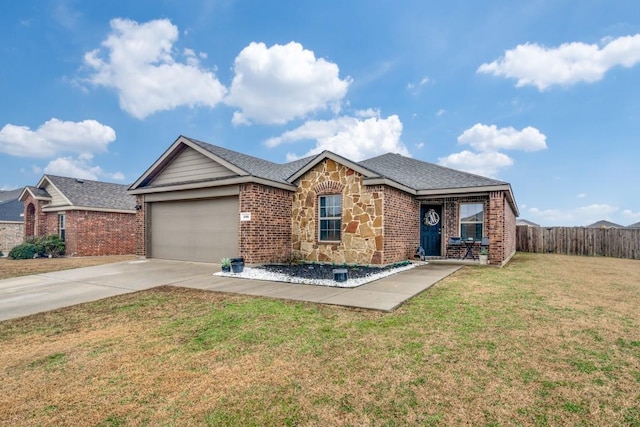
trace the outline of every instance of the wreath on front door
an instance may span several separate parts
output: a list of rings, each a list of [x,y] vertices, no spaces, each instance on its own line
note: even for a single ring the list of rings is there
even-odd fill
[[[425,213],[424,220],[424,224],[430,226],[434,226],[438,224],[440,220],[440,216],[439,215],[434,209],[430,209]]]

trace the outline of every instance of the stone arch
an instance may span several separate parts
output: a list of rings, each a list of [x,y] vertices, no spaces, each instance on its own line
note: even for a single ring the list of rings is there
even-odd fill
[[[36,209],[33,203],[29,203],[26,209],[25,224],[25,234],[26,238],[35,236]]]
[[[331,181],[326,181],[318,183],[314,186],[313,190],[317,195],[330,194],[341,194],[345,186],[339,182],[329,180]]]

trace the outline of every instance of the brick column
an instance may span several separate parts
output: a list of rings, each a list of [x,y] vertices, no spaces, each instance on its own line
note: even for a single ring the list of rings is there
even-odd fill
[[[506,257],[505,250],[505,237],[504,233],[505,227],[504,221],[505,215],[505,200],[504,193],[500,191],[490,192],[489,197],[488,227],[490,239],[489,252],[489,260],[490,264],[498,265],[502,265]]]

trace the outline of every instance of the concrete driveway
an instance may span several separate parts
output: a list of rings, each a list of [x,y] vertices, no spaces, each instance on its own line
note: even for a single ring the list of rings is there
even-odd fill
[[[122,294],[168,285],[220,292],[258,296],[387,311],[392,311],[409,299],[422,292],[449,275],[460,269],[461,265],[447,265],[427,264],[380,279],[355,288],[343,288],[285,283],[216,276],[212,274],[220,269],[216,264],[150,259],[145,259],[0,280],[0,321],[29,315]]]
[[[15,318],[113,296],[147,289],[164,285],[176,285],[199,278],[209,277],[219,268],[213,264],[148,259],[123,262],[41,274],[0,280],[0,321]]]

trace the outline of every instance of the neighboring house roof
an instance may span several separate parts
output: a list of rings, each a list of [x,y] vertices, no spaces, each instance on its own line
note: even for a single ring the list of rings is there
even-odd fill
[[[627,228],[640,228],[640,222],[639,222],[632,224],[626,227]]]
[[[531,227],[540,227],[539,224],[529,221],[525,219],[517,219],[516,221],[516,225],[523,225]]]
[[[209,185],[226,185],[252,181],[264,182],[266,184],[294,190],[296,180],[317,164],[328,158],[344,165],[362,174],[367,185],[389,185],[418,196],[433,196],[494,191],[506,191],[509,196],[509,201],[517,217],[518,209],[509,183],[448,168],[396,154],[389,153],[359,162],[352,161],[329,151],[325,151],[317,155],[282,164],[275,163],[183,136],[180,136],[163,154],[129,189],[132,194],[145,193],[145,188],[154,190],[153,179],[179,155],[186,146],[192,148],[229,169],[229,175],[205,180]],[[184,186],[199,184],[195,182],[172,183]]]
[[[601,220],[586,226],[586,228],[624,228],[623,226],[606,220]]]
[[[131,211],[135,210],[135,198],[127,193],[127,185],[50,175],[44,175],[35,187],[27,186],[20,196],[20,200],[24,200],[27,192],[31,193],[37,199],[51,200],[50,204],[46,206],[44,210],[66,208],[73,208],[87,210],[124,210]],[[54,199],[52,192],[57,192],[59,197]],[[45,190],[51,186],[50,191]]]
[[[3,202],[13,200],[18,200],[21,193],[22,193],[23,189],[24,188],[21,188],[12,190],[4,191],[0,191],[0,202]]]
[[[0,221],[23,222],[24,204],[18,199],[23,190],[21,187],[20,189],[16,189],[7,191],[0,191]]]

